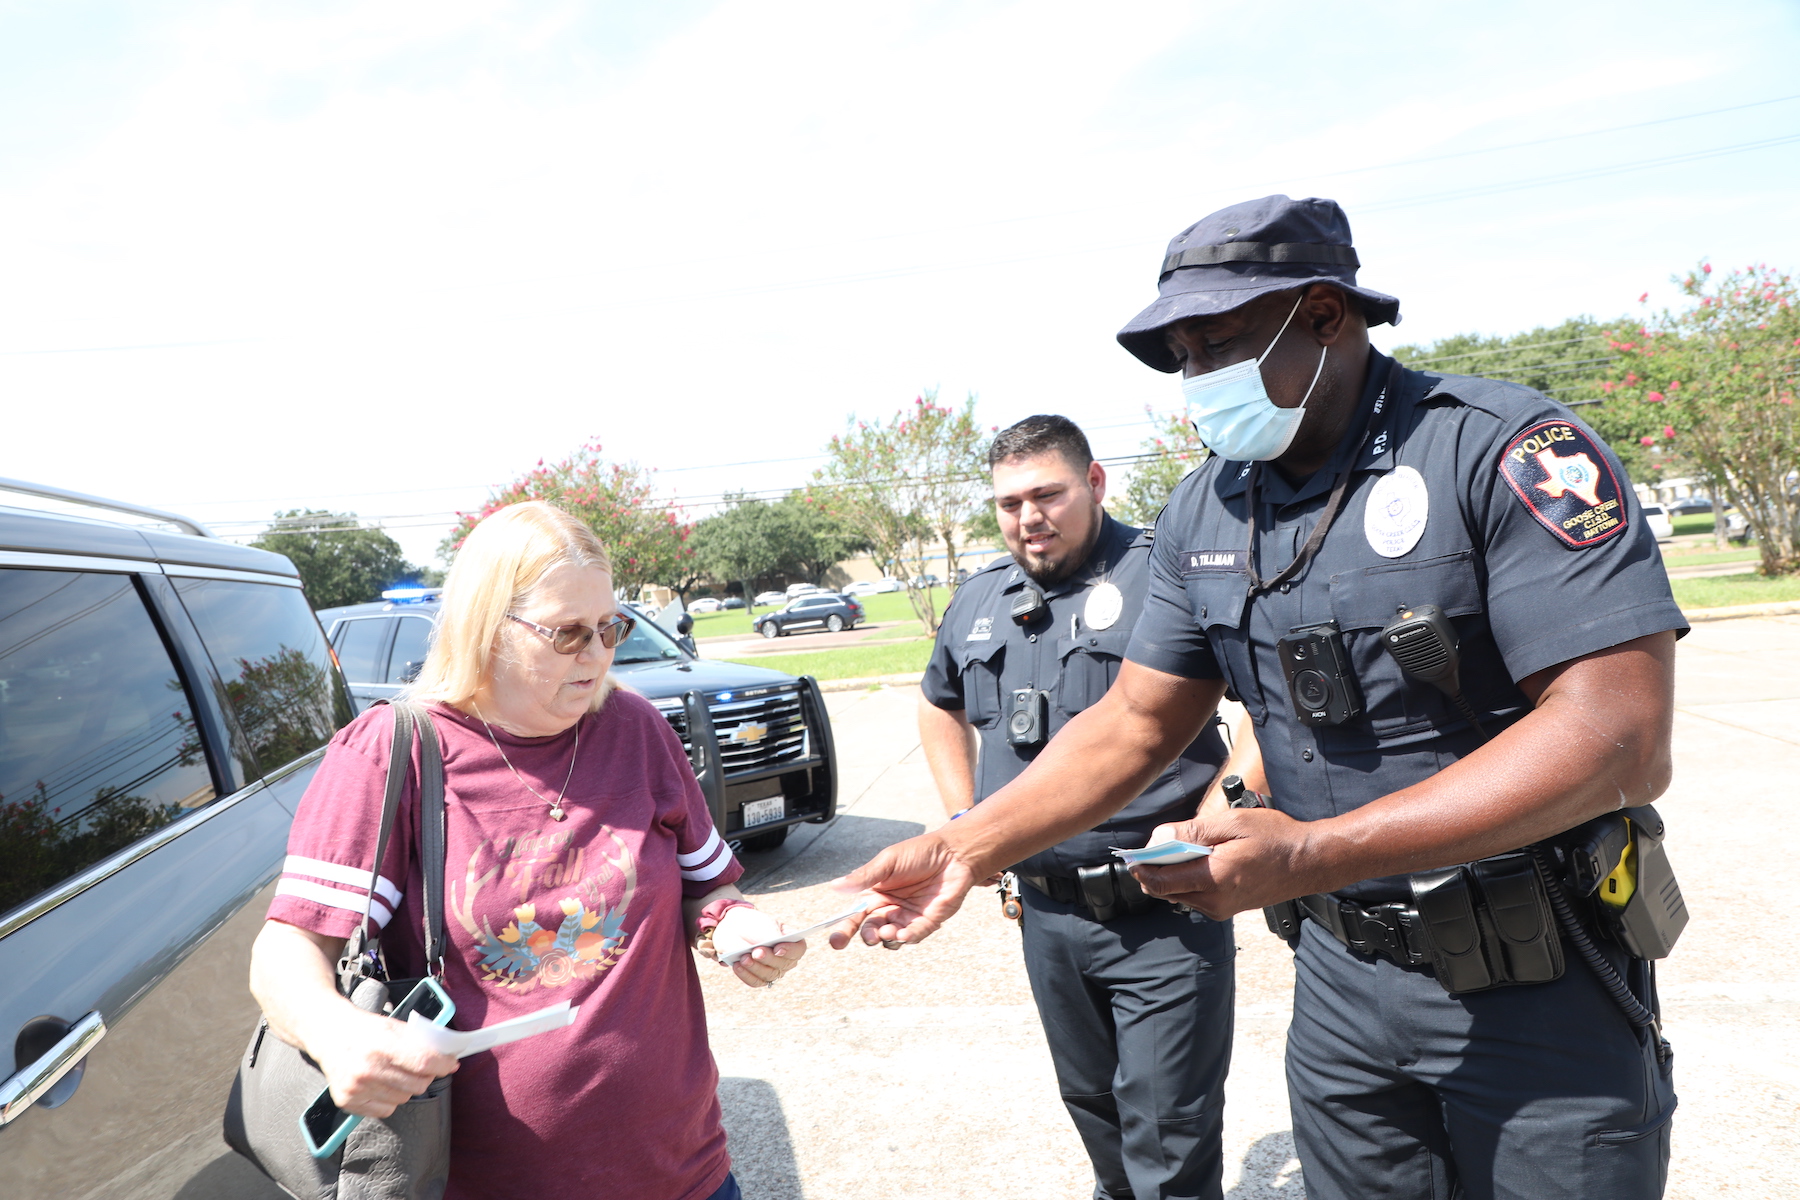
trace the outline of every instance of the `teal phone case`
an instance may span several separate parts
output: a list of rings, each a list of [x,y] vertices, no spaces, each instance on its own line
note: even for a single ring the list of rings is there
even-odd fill
[[[341,1113],[331,1102],[328,1087],[297,1118],[303,1143],[314,1158],[323,1158],[335,1153],[363,1118],[359,1115]],[[389,1015],[403,1022],[416,1007],[427,989],[439,999],[440,1011],[432,1020],[433,1025],[446,1026],[455,1014],[455,1004],[434,977],[426,976]],[[306,1115],[322,1105],[339,1113],[331,1136],[316,1145]]]

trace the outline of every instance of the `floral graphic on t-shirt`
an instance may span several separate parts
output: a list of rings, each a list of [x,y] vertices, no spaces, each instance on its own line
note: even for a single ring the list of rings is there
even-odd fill
[[[474,940],[483,982],[524,993],[539,986],[556,987],[603,972],[619,960],[629,935],[623,927],[636,884],[635,860],[617,832],[602,823],[600,833],[618,849],[617,857],[607,855],[598,838],[586,845],[574,846],[568,831],[495,843],[484,839],[470,856],[459,903],[455,883],[450,884],[449,907]],[[487,915],[474,913],[477,894],[500,878],[511,885],[524,900],[511,909],[512,920],[496,933]],[[609,906],[602,886],[618,876],[624,883],[617,903]],[[584,871],[590,849],[602,860],[593,872]],[[530,899],[531,892],[546,890],[566,893]],[[483,862],[494,863],[482,872]]]

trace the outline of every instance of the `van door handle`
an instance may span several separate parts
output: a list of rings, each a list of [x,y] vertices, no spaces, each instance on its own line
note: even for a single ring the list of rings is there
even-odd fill
[[[106,1026],[100,1012],[90,1012],[74,1024],[50,1050],[0,1084],[0,1127],[10,1123],[35,1103],[70,1071],[78,1065],[106,1033]]]

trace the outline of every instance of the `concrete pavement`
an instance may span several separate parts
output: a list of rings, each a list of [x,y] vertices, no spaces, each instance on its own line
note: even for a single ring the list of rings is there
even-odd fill
[[[837,954],[818,942],[803,967],[774,989],[753,992],[710,968],[702,973],[735,1167],[749,1200],[884,1200],[889,1197],[1073,1200],[1092,1194],[1086,1160],[1060,1102],[1019,959],[1016,928],[1001,918],[990,890],[978,890],[946,930],[922,945],[893,953],[856,946]],[[1670,850],[1694,919],[1660,973],[1682,1104],[1675,1121],[1670,1197],[1800,1196],[1800,1009],[1791,966],[1796,923],[1783,909],[1796,876],[1788,857],[1800,831],[1800,616],[1697,625],[1679,649],[1675,785],[1659,806],[1671,823]],[[881,847],[942,820],[914,732],[915,687],[835,694],[830,698],[843,775],[839,817],[828,826],[802,826],[779,852],[746,856],[745,888],[770,910],[805,921],[842,905],[825,885]],[[1291,1147],[1281,1060],[1293,976],[1287,954],[1254,913],[1240,916],[1236,1037],[1226,1116],[1226,1188],[1232,1200],[1298,1200],[1306,1194]]]

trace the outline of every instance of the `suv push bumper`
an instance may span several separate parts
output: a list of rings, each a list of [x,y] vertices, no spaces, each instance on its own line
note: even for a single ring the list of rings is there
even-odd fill
[[[835,817],[838,787],[834,741],[822,692],[813,676],[802,676],[797,685],[774,694],[757,710],[752,702],[709,704],[703,692],[692,689],[682,696],[690,763],[720,835],[729,841],[772,833],[802,823],[823,823]],[[783,816],[745,828],[743,821],[744,804],[781,796]],[[774,761],[760,761],[757,755],[736,748],[765,741],[789,747]]]

